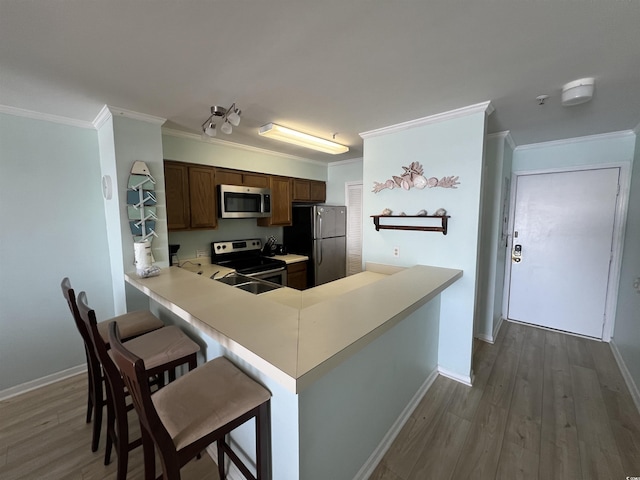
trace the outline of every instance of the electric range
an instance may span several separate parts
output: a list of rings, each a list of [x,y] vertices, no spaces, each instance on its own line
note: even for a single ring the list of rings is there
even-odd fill
[[[286,262],[273,258],[267,257],[262,254],[263,243],[261,239],[248,239],[244,240],[240,240],[217,242],[211,242],[211,263],[233,269],[240,274],[265,280],[282,285],[286,285],[287,281],[286,274]]]

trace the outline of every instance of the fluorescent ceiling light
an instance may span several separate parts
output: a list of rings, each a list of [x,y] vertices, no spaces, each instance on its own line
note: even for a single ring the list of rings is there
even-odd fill
[[[317,137],[288,128],[273,123],[269,123],[259,128],[259,135],[268,137],[285,142],[331,154],[338,154],[345,153],[349,151],[348,147],[334,142]]]

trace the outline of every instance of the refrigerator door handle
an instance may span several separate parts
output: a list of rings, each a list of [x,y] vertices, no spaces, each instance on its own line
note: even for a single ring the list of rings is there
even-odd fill
[[[318,239],[317,246],[319,251],[316,252],[316,257],[318,261],[318,265],[321,265],[323,260],[322,255],[322,237],[323,239],[322,230],[322,216],[321,212],[318,212]]]

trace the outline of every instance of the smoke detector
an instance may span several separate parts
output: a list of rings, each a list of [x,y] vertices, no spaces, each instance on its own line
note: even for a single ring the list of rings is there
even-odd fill
[[[562,89],[562,106],[572,106],[588,102],[592,98],[594,89],[595,79],[592,77],[588,77],[570,82],[564,85]]]

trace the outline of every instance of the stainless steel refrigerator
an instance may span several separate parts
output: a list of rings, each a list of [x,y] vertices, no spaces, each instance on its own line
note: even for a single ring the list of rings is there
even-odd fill
[[[288,252],[308,256],[309,260],[307,269],[308,281],[308,287],[320,285],[346,276],[346,206],[315,205],[293,205],[293,226],[283,228],[283,239]]]

